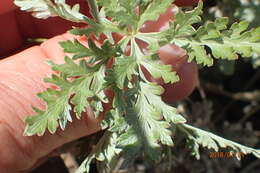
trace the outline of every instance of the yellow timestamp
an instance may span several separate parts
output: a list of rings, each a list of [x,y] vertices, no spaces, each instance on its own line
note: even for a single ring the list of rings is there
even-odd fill
[[[209,155],[210,158],[231,158],[236,157],[240,159],[246,156],[245,155],[245,154],[241,152],[210,152]]]

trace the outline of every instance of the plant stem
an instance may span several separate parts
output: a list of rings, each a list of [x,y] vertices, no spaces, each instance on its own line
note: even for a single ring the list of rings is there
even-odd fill
[[[88,2],[90,9],[91,14],[94,19],[95,19],[97,23],[100,23],[99,12],[98,7],[96,1],[97,0],[85,0]]]

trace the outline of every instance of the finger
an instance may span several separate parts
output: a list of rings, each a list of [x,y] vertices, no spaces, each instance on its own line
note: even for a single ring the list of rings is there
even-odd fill
[[[81,137],[95,132],[100,129],[99,125],[100,119],[95,119],[90,110],[88,110],[88,115],[84,116],[85,121],[76,120],[64,131],[59,131],[54,135],[47,134],[42,137],[23,137],[23,131],[25,126],[23,121],[26,116],[33,114],[33,111],[30,105],[44,109],[45,106],[42,101],[36,97],[36,93],[40,92],[46,89],[49,85],[43,82],[43,78],[50,75],[52,72],[49,66],[45,62],[47,57],[57,62],[62,62],[64,54],[62,53],[52,53],[49,51],[63,51],[59,49],[48,50],[49,45],[58,47],[57,41],[61,41],[60,37],[56,37],[39,46],[33,47],[18,54],[4,60],[0,61],[1,74],[0,75],[0,98],[1,96],[0,105],[1,112],[0,117],[0,148],[4,150],[0,152],[0,168],[4,168],[10,172],[31,168],[36,161],[63,144]],[[65,39],[68,36],[60,36]],[[14,155],[9,153],[17,153]]]
[[[196,86],[198,86],[199,82],[198,75],[198,68],[196,64],[194,63],[183,62],[185,63],[181,64],[177,72],[178,75],[180,79],[179,81],[173,84],[164,84],[163,86],[165,90],[165,91],[162,96],[162,98],[165,102],[172,103],[183,99],[187,97],[192,93]]]
[[[12,11],[11,11],[4,13],[0,14],[0,20],[1,22],[0,27],[1,25],[0,34],[0,38],[1,36],[0,43],[0,57],[9,52],[22,45],[23,40],[19,31],[18,26],[16,22],[16,18],[14,12]]]
[[[0,15],[1,25],[5,28],[0,30],[0,58],[9,54],[15,50],[23,47],[29,43],[25,41],[29,38],[50,38],[59,34],[61,34],[72,28],[72,26],[83,26],[80,24],[69,22],[59,17],[52,17],[46,20],[38,19],[32,17],[30,12],[21,11],[14,6],[12,0],[5,0],[3,6],[1,3]],[[79,3],[81,7],[80,11],[90,17],[88,5],[85,0],[70,0],[67,2],[71,5],[77,3]]]
[[[53,17],[46,20],[44,20],[33,18],[33,21],[38,34],[37,36],[40,37],[46,38],[50,38],[59,34],[61,34],[72,28],[72,26],[85,26],[82,24],[80,24],[66,21],[65,19],[61,19],[60,17]],[[70,5],[77,4],[77,3],[80,4],[80,12],[85,15],[89,17],[90,17],[89,8],[87,2],[86,4],[86,0],[70,0],[66,2]]]
[[[13,2],[13,0],[3,0],[1,1],[0,10],[0,15],[14,10],[16,8]]]

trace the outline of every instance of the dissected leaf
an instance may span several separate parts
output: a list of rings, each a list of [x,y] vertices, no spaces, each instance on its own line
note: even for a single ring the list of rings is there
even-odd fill
[[[75,22],[84,22],[84,18],[85,16],[79,12],[79,4],[76,4],[72,7],[71,7],[67,4],[66,4],[65,0],[54,0],[54,2],[51,0],[15,0],[14,3],[21,8],[21,10],[31,11],[35,17],[45,19],[52,16],[59,16],[67,20],[69,20]]]
[[[143,60],[141,63],[146,69],[154,78],[158,78],[162,77],[165,83],[173,83],[179,81],[179,77],[177,76],[176,72],[172,71],[172,66],[170,65],[165,65],[160,63],[160,61],[151,61]]]
[[[151,21],[155,20],[164,12],[170,7],[174,0],[154,0],[152,1],[151,1],[144,11],[140,16],[138,23],[138,28],[141,28],[145,21]]]
[[[150,103],[151,104],[159,111],[161,112],[164,118],[167,122],[171,123],[171,122],[175,124],[184,123],[186,122],[185,118],[184,118],[179,114],[175,108],[169,105],[168,105],[163,101],[162,100],[160,96],[164,91],[164,89],[160,86],[157,85],[153,83],[142,83],[143,92],[148,99]]]
[[[60,90],[49,89],[46,91],[39,94],[38,96],[47,103],[47,109],[44,111],[37,110],[35,115],[26,119],[27,125],[25,130],[25,134],[29,136],[36,134],[42,136],[47,128],[51,133],[55,133],[55,132],[58,127],[59,123],[62,125],[61,128],[64,129],[68,120],[71,121],[70,114],[71,107],[69,106],[70,101],[70,97],[73,96],[71,101],[75,106],[74,111],[79,119],[82,112],[85,112],[86,107],[91,104],[88,100],[88,98],[92,98],[94,96],[98,96],[99,100],[91,100],[92,104],[94,102],[105,101],[105,96],[103,92],[104,91],[100,91],[100,87],[96,87],[96,82],[91,82],[97,80],[99,85],[100,83],[102,87],[102,82],[105,82],[104,77],[104,70],[94,71],[95,68],[91,69],[86,67],[79,64],[74,63],[69,57],[65,57],[66,64],[59,65],[52,63],[52,68],[62,73],[65,77],[61,77],[54,75],[50,78],[44,80],[57,86]],[[68,79],[71,77],[75,77],[77,76],[82,76],[71,81]]]
[[[188,130],[185,130],[186,135],[187,134],[189,139],[193,141],[193,142],[209,149],[212,149],[217,152],[218,150],[219,152],[219,148],[228,148],[231,152],[238,153],[248,154],[252,154],[258,158],[260,158],[260,150],[259,150],[244,146],[235,142],[225,139],[214,134],[210,132],[208,132],[192,126],[190,125],[185,124],[180,128],[184,128]],[[239,155],[236,155],[239,160],[241,159]]]
[[[94,55],[93,51],[88,48],[75,39],[74,41],[68,40],[69,41],[60,42],[61,47],[63,48],[65,52],[69,53],[73,53],[74,55],[73,54],[73,59],[76,59],[90,56]]]
[[[239,23],[235,23],[227,30],[228,18],[218,18],[213,22],[209,22],[202,26],[197,29],[197,30],[193,28],[192,24],[199,22],[200,20],[199,16],[201,12],[202,5],[199,5],[196,9],[190,12],[185,13],[181,11],[176,15],[176,20],[172,24],[169,30],[165,31],[166,37],[170,38],[174,36],[174,39],[170,39],[172,43],[173,43],[181,47],[185,48],[189,56],[189,61],[195,59],[197,63],[209,66],[213,65],[213,60],[210,54],[206,52],[206,47],[210,49],[214,57],[224,59],[233,60],[238,58],[238,55],[242,55],[244,57],[250,57],[255,53],[259,54],[260,48],[260,27],[251,30],[247,30],[249,23],[245,21]]]
[[[155,20],[172,5],[173,0],[89,0],[92,15],[94,19],[89,18],[79,12],[79,8],[77,4],[72,7],[66,4],[65,0],[15,0],[16,4],[23,10],[32,11],[37,18],[46,18],[52,16],[59,16],[70,21],[87,23],[88,27],[73,28],[70,33],[87,36],[88,42],[86,46],[75,39],[60,43],[65,52],[72,54],[72,59],[66,55],[64,64],[56,64],[50,61],[49,62],[56,74],[44,81],[55,85],[56,89],[49,89],[37,95],[46,103],[46,111],[34,108],[35,116],[31,116],[26,119],[25,135],[31,136],[35,134],[42,135],[47,129],[53,134],[59,126],[64,130],[68,122],[71,122],[73,118],[71,114],[74,113],[79,119],[89,106],[97,116],[103,110],[103,103],[108,103],[108,99],[105,93],[109,90],[113,91],[112,106],[106,113],[105,119],[102,123],[102,128],[107,130],[80,167],[77,173],[89,172],[91,162],[96,161],[99,172],[112,172],[119,157],[123,157],[127,161],[144,154],[153,160],[159,160],[161,145],[173,146],[174,142],[171,129],[178,127],[187,135],[193,153],[199,159],[199,145],[217,151],[221,148],[228,148],[236,152],[251,153],[260,158],[259,150],[255,150],[217,136],[209,132],[185,124],[186,120],[171,106],[162,101],[161,95],[164,91],[162,87],[147,80],[143,73],[143,67],[155,78],[162,78],[166,84],[177,82],[179,78],[170,65],[165,65],[160,62],[157,53],[159,48],[166,44],[175,44],[185,49],[189,57],[189,61],[195,59],[197,63],[209,66],[213,64],[213,57],[230,60],[237,59],[239,55],[247,57],[260,54],[260,27],[247,31],[249,23],[244,21],[236,23],[229,27],[227,18],[219,18],[212,22],[208,22],[200,27],[196,26],[201,22],[202,2],[193,10],[185,12],[179,8],[174,21],[170,22],[169,28],[161,32],[141,33],[140,29],[146,21]],[[114,33],[124,36],[117,44]],[[108,67],[111,60],[113,60],[112,68]],[[130,47],[130,56],[125,55]],[[102,45],[98,44],[96,40],[101,41]],[[139,42],[145,42],[142,46]]]
[[[79,168],[77,169],[76,173],[82,173],[89,172],[91,162],[95,159],[98,161],[98,167],[100,171],[111,172],[114,168],[116,166],[117,160],[121,151],[121,149],[117,148],[116,147],[117,135],[116,133],[112,133],[108,131],[102,136],[102,137],[99,141],[96,146],[89,155],[83,162]]]
[[[137,26],[138,18],[137,13],[136,15],[135,8],[136,8],[139,1],[140,0],[100,0],[98,1],[99,5],[103,7],[107,16],[112,18],[112,20],[118,22],[120,26],[125,25],[136,27]]]
[[[123,57],[118,57],[114,66],[114,73],[116,80],[117,83],[119,88],[122,89],[124,88],[124,84],[127,78],[130,81],[132,79],[132,75],[137,74],[136,70],[137,64],[135,60],[131,57],[127,57],[121,56]]]

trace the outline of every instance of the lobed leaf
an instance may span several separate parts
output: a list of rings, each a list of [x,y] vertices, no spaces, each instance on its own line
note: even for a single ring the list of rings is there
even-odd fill
[[[95,159],[99,162],[97,162],[99,171],[106,172],[111,172],[115,167],[117,162],[116,162],[119,156],[119,154],[121,151],[121,149],[117,148],[116,147],[117,135],[116,133],[112,133],[108,131],[102,136],[102,137],[97,144],[93,149],[86,159],[85,159],[81,165],[77,170],[76,173],[82,173],[89,172],[90,168],[90,165],[93,160]]]
[[[54,0],[54,2],[51,0],[15,0],[14,3],[23,10],[33,12],[34,17],[45,19],[49,17],[59,16],[67,20],[75,22],[84,22],[83,18],[87,16],[85,16],[79,12],[79,4],[75,4],[72,8],[67,4],[66,4],[65,0]]]
[[[189,61],[195,59],[198,64],[202,64],[210,67],[213,63],[213,59],[209,53],[207,53],[206,48],[210,49],[213,56],[217,58],[232,60],[237,59],[239,54],[245,57],[251,57],[254,53],[260,54],[260,28],[256,28],[248,31],[247,29],[249,25],[249,23],[245,21],[239,23],[235,23],[228,29],[228,18],[218,18],[213,22],[209,22],[205,24],[197,29],[193,28],[192,24],[196,23],[200,21],[200,17],[199,16],[201,12],[202,4],[201,2],[195,10],[185,13],[181,11],[176,15],[176,20],[172,24],[169,30],[165,31],[165,36],[173,43],[181,47],[185,48],[189,56]]]
[[[56,71],[61,72],[68,77],[74,77],[78,76],[85,75],[88,73],[93,73],[94,69],[90,67],[86,64],[84,60],[83,60],[79,62],[81,63],[77,64],[70,58],[66,56],[64,59],[65,63],[63,64],[56,64],[51,61],[48,61],[48,64],[51,65],[53,70]]]
[[[73,41],[69,40],[62,42],[59,43],[62,48],[63,48],[65,52],[70,53],[74,54],[73,55],[73,59],[76,59],[90,56],[94,55],[93,51],[88,48],[82,44],[77,40],[76,39]]]
[[[151,104],[160,112],[161,112],[164,118],[167,122],[177,124],[181,123],[185,123],[187,121],[181,115],[177,113],[177,110],[173,107],[169,105],[168,105],[163,101],[162,100],[160,96],[164,91],[164,89],[160,86],[153,83],[142,83],[143,92],[148,99],[150,103]]]
[[[193,10],[186,12],[179,9],[174,21],[170,23],[170,28],[162,32],[146,33],[138,32],[146,20],[156,20],[171,4],[173,0],[97,0],[98,5],[103,8],[98,8],[95,1],[91,1],[93,20],[80,13],[78,5],[71,7],[65,3],[65,0],[15,0],[16,4],[24,10],[32,11],[37,18],[45,18],[57,15],[71,21],[88,23],[88,28],[74,28],[71,32],[76,35],[84,35],[94,37],[100,37],[102,32],[107,37],[101,47],[88,38],[88,48],[76,40],[61,42],[64,51],[73,55],[73,59],[65,57],[65,64],[56,64],[49,62],[53,70],[59,73],[44,81],[54,84],[58,89],[50,89],[37,95],[46,102],[46,110],[35,109],[35,116],[31,116],[26,119],[27,124],[25,134],[29,136],[36,134],[43,135],[47,129],[53,134],[59,126],[64,130],[68,122],[72,121],[71,111],[75,113],[78,119],[87,107],[91,107],[97,116],[103,109],[102,103],[109,103],[104,91],[110,88],[114,93],[112,108],[106,114],[106,118],[102,124],[103,129],[108,129],[90,154],[79,168],[78,173],[89,172],[91,162],[96,160],[98,169],[102,172],[111,172],[116,165],[116,161],[122,156],[127,159],[132,159],[144,153],[152,160],[158,160],[160,156],[160,145],[173,146],[173,142],[171,128],[177,127],[187,134],[189,140],[192,144],[193,153],[199,158],[199,145],[217,151],[221,148],[229,147],[232,151],[241,152],[246,154],[251,153],[260,159],[260,151],[239,144],[225,139],[203,130],[184,124],[186,120],[177,112],[175,108],[163,102],[160,95],[164,92],[162,87],[148,81],[142,71],[142,66],[155,78],[163,78],[165,83],[173,83],[180,80],[170,65],[161,64],[156,54],[160,46],[173,43],[185,48],[189,56],[189,61],[195,59],[197,63],[209,66],[213,64],[213,59],[210,53],[216,58],[232,60],[237,59],[239,54],[246,57],[256,54],[260,54],[260,27],[248,31],[248,22],[235,23],[229,29],[227,18],[219,18],[213,22],[209,22],[200,27],[194,27],[201,21],[202,7],[202,2]],[[112,35],[115,32],[125,35],[116,45]],[[108,70],[106,66],[111,58],[115,59],[112,69]],[[148,49],[139,47],[139,41],[147,43]],[[124,53],[129,45],[131,46],[130,56],[125,56]],[[74,62],[74,60],[79,59],[79,63]],[[106,17],[112,17],[111,21]],[[132,80],[133,75],[135,80]]]
[[[114,72],[113,74],[116,80],[116,81],[118,88],[123,89],[126,79],[128,79],[128,81],[131,81],[132,77],[132,75],[138,75],[136,71],[137,67],[137,64],[135,60],[131,57],[130,57],[120,56],[122,57],[117,57],[114,66]]]
[[[146,8],[140,16],[138,22],[137,27],[139,30],[146,21],[150,21],[157,20],[157,18],[171,6],[174,1],[175,0],[153,0]]]
[[[170,65],[165,65],[160,63],[160,61],[144,60],[141,63],[151,75],[155,78],[160,78],[162,77],[165,83],[173,83],[179,81],[179,77],[177,76],[176,72],[172,71],[172,66]]]
[[[138,17],[135,11],[135,9],[137,6],[139,2],[139,0],[99,0],[98,3],[99,5],[103,7],[107,17],[111,17],[113,21],[118,22],[118,25],[121,26],[130,26],[134,28],[136,28],[138,20]]]
[[[201,146],[205,147],[209,149],[212,149],[217,152],[218,150],[219,152],[219,148],[226,148],[230,149],[231,152],[236,153],[236,156],[240,161],[241,157],[241,153],[246,154],[252,154],[258,158],[260,158],[260,151],[259,149],[255,149],[241,145],[241,144],[225,139],[214,134],[210,132],[205,131],[187,124],[183,124],[181,128],[183,132],[183,128],[185,128],[184,132],[188,135],[188,138],[194,142],[196,144],[203,145]],[[197,156],[198,158],[200,157],[198,156]]]
[[[61,76],[54,75],[50,78],[46,78],[45,81],[54,84],[60,89],[58,90],[49,89],[37,95],[47,103],[47,107],[45,111],[35,109],[36,115],[27,118],[26,121],[27,125],[25,131],[25,135],[30,136],[36,134],[42,136],[47,128],[50,132],[54,134],[60,123],[61,128],[64,129],[68,121],[71,121],[71,117],[70,112],[71,109],[70,102],[75,105],[73,110],[76,114],[79,119],[84,111],[85,112],[86,107],[90,106],[92,104],[96,104],[102,101],[107,102],[104,92],[101,89],[103,83],[105,82],[104,77],[105,77],[104,66],[96,71],[95,72],[95,68],[90,69],[86,67],[84,62],[84,61],[80,64],[76,64],[69,58],[65,56],[65,64],[58,65],[51,62],[53,69],[59,71],[61,74]],[[100,107],[95,107],[96,112],[102,112],[103,110],[102,106]],[[93,99],[89,102],[88,99],[93,97],[95,96],[99,99]],[[76,77],[79,76],[81,77],[71,80],[71,77]],[[82,63],[84,63],[84,67]]]

